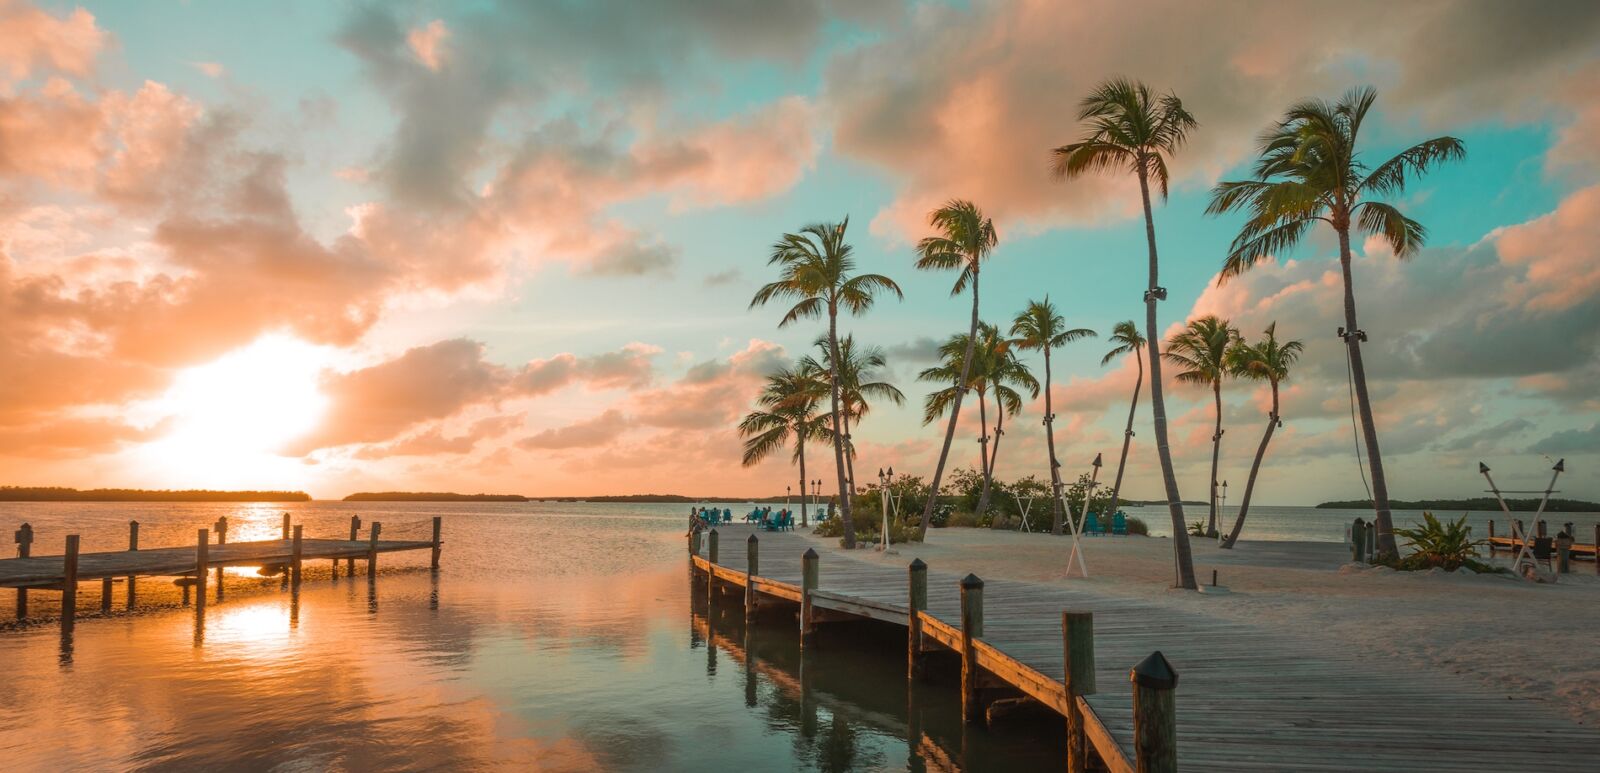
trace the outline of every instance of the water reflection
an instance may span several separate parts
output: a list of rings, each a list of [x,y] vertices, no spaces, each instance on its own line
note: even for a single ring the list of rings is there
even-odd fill
[[[0,658],[12,676],[0,682],[0,757],[8,770],[113,769],[538,769],[563,770],[848,769],[1055,768],[1061,758],[1047,732],[1018,742],[985,731],[963,734],[954,687],[942,682],[906,686],[903,632],[828,627],[816,652],[800,653],[792,609],[763,608],[756,624],[745,625],[743,605],[684,582],[679,522],[675,512],[657,522],[634,519],[572,527],[572,521],[485,514],[456,516],[442,572],[430,573],[425,552],[408,564],[399,553],[373,582],[310,574],[298,589],[279,592],[279,582],[249,584],[230,573],[226,599],[188,610],[170,609],[82,621],[65,637],[53,626],[0,633]],[[145,512],[146,534],[176,529]],[[230,542],[246,520],[231,514]],[[177,591],[165,582],[149,584],[153,593]],[[347,526],[348,510],[325,518]],[[271,527],[275,508],[259,519]]]

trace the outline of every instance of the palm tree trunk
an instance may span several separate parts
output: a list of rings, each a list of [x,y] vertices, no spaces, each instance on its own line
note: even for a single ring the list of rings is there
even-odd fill
[[[955,386],[957,391],[951,409],[951,415],[934,475],[930,485],[929,495],[919,528],[920,534],[924,540],[935,507],[958,419],[970,372],[979,322],[979,266],[974,264],[972,268],[972,291],[973,301],[967,346],[963,360],[962,374]]]
[[[842,417],[844,421],[846,450],[845,454],[846,472],[850,495],[853,497],[856,490],[853,463],[855,453],[852,439],[850,435],[851,419],[853,406],[849,402],[845,402],[842,411]]]
[[[1004,407],[996,384],[997,412],[997,420],[994,440],[990,450],[988,465],[988,473],[982,493],[980,497],[979,512],[986,512],[992,492],[992,483],[1003,429]],[[995,525],[991,522],[991,529]]]
[[[1052,402],[1050,393],[1052,380],[1050,352],[1050,345],[1043,346],[1045,371],[1045,425],[1047,440],[1047,449],[1051,488],[1052,518],[1052,534],[1060,536],[1063,532],[1063,520],[1059,494],[1061,487],[1061,481],[1054,443]]]
[[[800,496],[802,514],[801,523],[802,528],[807,527],[807,512],[808,508],[806,495],[807,487],[807,481],[804,450],[804,431],[798,428],[796,432],[797,444],[797,452],[799,468],[801,498]]]
[[[1151,362],[1151,400],[1155,438],[1173,530],[1173,540],[1177,587],[1193,590],[1197,589],[1189,538],[1184,520],[1184,513],[1171,458],[1161,377],[1159,345],[1161,338],[1157,322],[1157,303],[1156,290],[1159,286],[1158,258],[1148,184],[1148,173],[1141,162],[1138,172],[1147,233],[1149,264],[1149,289],[1146,296],[1147,335],[1148,355]]]
[[[832,370],[830,381],[831,411],[834,431],[833,443],[836,460],[836,466],[840,504],[841,521],[844,532],[843,544],[846,549],[854,549],[856,540],[852,515],[851,500],[847,487],[845,457],[840,405],[839,372],[840,354],[837,336],[837,313],[836,304],[829,302],[829,340]]]
[[[1121,487],[1129,448],[1133,434],[1133,424],[1141,388],[1143,375],[1142,357],[1138,351],[1133,352],[1138,368],[1138,374],[1133,392],[1127,424],[1116,476],[1108,511],[1113,514],[1117,511]]]
[[[1377,543],[1379,556],[1392,558],[1399,554],[1394,536],[1386,479],[1382,462],[1361,353],[1353,288],[1352,261],[1347,220],[1345,226],[1338,228],[1344,289],[1344,302],[1348,352],[1362,429],[1368,456],[1375,512],[1375,522],[1378,530]]]
[[[1213,438],[1213,451],[1211,469],[1208,525],[1206,532],[1208,537],[1213,538],[1217,537],[1218,501],[1218,485],[1217,476],[1219,463],[1220,445],[1220,440],[1222,436],[1222,404],[1220,396],[1220,381],[1215,381],[1213,385],[1215,412],[1215,426]]]
[[[1278,422],[1279,408],[1278,385],[1274,380],[1271,384],[1272,398],[1272,408],[1269,414],[1267,426],[1253,461],[1237,517],[1229,534],[1219,547],[1230,550],[1239,538],[1247,514],[1256,480],[1265,454]]]

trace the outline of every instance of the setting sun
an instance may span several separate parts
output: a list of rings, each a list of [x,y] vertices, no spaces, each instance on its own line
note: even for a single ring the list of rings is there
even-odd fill
[[[276,454],[284,444],[314,428],[326,409],[328,399],[318,391],[318,376],[328,361],[328,351],[287,336],[269,335],[209,363],[180,371],[166,394],[149,407],[171,430],[144,450],[148,458],[169,473],[174,465],[181,468],[183,481],[200,481],[207,485],[250,485],[294,483],[295,477],[284,481],[283,476],[304,465]]]

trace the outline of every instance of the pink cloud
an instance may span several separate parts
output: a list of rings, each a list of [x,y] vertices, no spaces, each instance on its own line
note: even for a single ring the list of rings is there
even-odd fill
[[[1600,292],[1600,184],[1576,191],[1563,200],[1554,212],[1528,222],[1499,229],[1494,242],[1501,258],[1507,265],[1522,269],[1525,275],[1510,289],[1513,298],[1539,310],[1561,310],[1579,303],[1593,303]]]
[[[445,51],[445,43],[449,35],[449,30],[442,20],[436,19],[425,25],[411,29],[407,35],[406,41],[412,52],[421,63],[430,70],[437,71],[442,67]]]
[[[62,18],[38,9],[23,0],[0,0],[0,93],[4,93],[14,83],[42,71],[52,71],[79,76],[89,75],[97,57],[109,38],[108,34],[97,26],[94,16],[82,8],[75,9]]]

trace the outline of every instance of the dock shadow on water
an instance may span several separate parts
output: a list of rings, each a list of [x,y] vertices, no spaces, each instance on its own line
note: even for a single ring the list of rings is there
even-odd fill
[[[133,614],[81,617],[68,634],[49,624],[0,631],[0,757],[6,770],[523,770],[915,770],[1056,769],[1063,759],[1058,722],[1017,721],[989,731],[962,724],[956,683],[935,669],[928,680],[907,685],[903,630],[867,622],[829,626],[803,657],[792,612],[765,610],[747,627],[741,609],[711,607],[685,577],[678,509],[623,506],[382,505],[382,514],[339,502],[287,505],[299,524],[344,523],[352,512],[396,522],[439,514],[445,516],[444,561],[439,575],[429,573],[426,556],[394,555],[375,578],[311,574],[298,590],[275,582],[237,583],[203,611],[168,604]],[[0,528],[26,520],[53,539],[68,529],[126,522],[126,505],[73,505],[77,508],[0,508]],[[183,505],[137,514],[152,530],[179,534],[215,519],[219,506]]]

